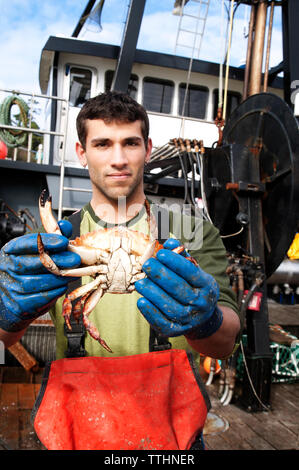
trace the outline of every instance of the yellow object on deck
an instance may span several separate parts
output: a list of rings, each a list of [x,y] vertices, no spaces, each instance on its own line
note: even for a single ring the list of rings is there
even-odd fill
[[[287,253],[289,259],[299,259],[299,233],[296,233],[295,237]]]

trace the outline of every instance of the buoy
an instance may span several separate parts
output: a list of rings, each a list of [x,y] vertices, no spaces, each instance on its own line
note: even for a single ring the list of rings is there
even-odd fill
[[[205,371],[209,374],[210,374],[211,358],[212,357],[206,357],[204,360],[203,366]],[[217,359],[216,361],[214,374],[218,374],[221,370],[221,366],[219,361]]]
[[[4,159],[6,158],[8,153],[8,149],[6,145],[3,141],[0,140],[0,159]]]

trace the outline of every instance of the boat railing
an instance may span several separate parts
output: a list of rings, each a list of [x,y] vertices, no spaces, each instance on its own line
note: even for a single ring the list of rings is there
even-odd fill
[[[0,130],[1,158],[14,161],[21,161],[29,163],[45,164],[49,163],[50,139],[59,139],[59,145],[54,146],[61,152],[60,159],[64,162],[65,141],[68,117],[68,112],[69,104],[67,99],[61,97],[41,94],[32,93],[10,89],[0,89]],[[59,131],[51,129],[51,112],[53,100],[57,103],[61,116],[65,116],[64,122]]]

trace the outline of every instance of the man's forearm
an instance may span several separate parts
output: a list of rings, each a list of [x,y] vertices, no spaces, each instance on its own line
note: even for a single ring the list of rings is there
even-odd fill
[[[196,340],[187,338],[188,342],[193,349],[207,356],[220,359],[229,355],[232,353],[235,343],[236,338],[240,330],[240,321],[237,313],[230,308],[225,306],[218,305],[223,314],[223,321],[219,329],[213,334],[207,338]]]
[[[11,346],[21,339],[24,334],[25,334],[26,330],[26,329],[20,331],[14,332],[8,332],[0,328],[0,340],[4,345],[7,348]]]

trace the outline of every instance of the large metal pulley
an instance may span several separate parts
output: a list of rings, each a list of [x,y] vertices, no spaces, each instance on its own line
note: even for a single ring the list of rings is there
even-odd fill
[[[243,226],[244,230],[239,239],[241,243],[247,228],[254,222],[256,227],[260,224],[252,219],[254,212],[250,213],[250,206],[241,207],[245,196],[262,206],[261,234],[264,241],[264,258],[266,277],[270,276],[282,262],[298,228],[299,214],[299,139],[298,124],[289,106],[277,96],[269,93],[261,93],[250,97],[246,100],[232,113],[223,131],[223,147],[218,150],[214,149],[211,153],[209,176],[217,180],[218,186],[216,191],[210,190],[209,205],[216,224],[222,233],[237,232]],[[226,242],[235,244],[239,240],[235,238]]]

